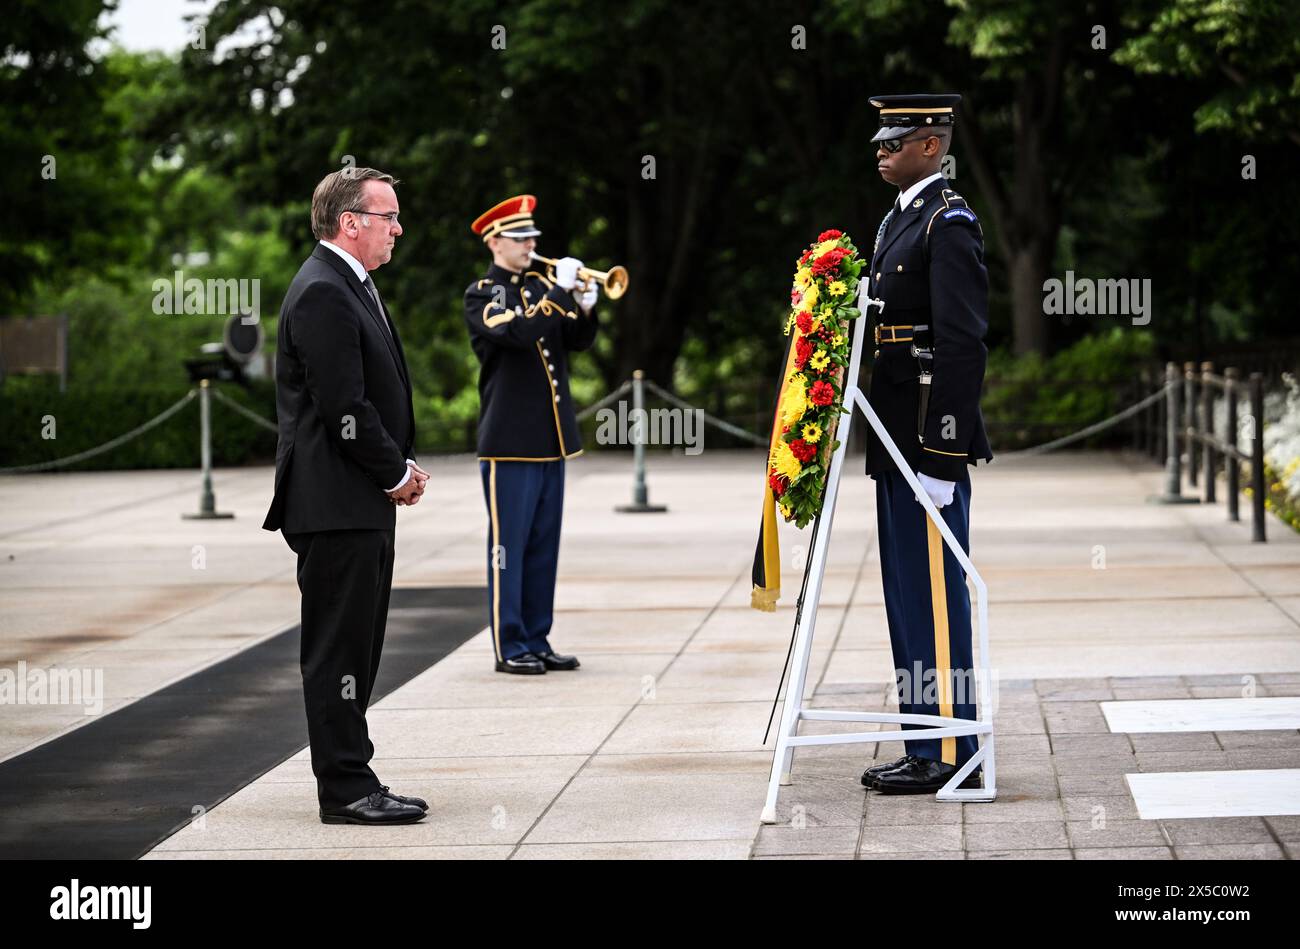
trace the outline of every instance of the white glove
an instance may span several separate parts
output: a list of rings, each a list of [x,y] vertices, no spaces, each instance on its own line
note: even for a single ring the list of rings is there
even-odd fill
[[[918,472],[917,476],[921,486],[934,504],[936,508],[941,508],[952,502],[956,483],[952,481],[940,480]],[[918,497],[916,502],[920,503]]]
[[[555,265],[556,283],[565,290],[572,290],[577,283],[577,272],[583,265],[580,260],[570,257],[563,257]]]
[[[598,286],[595,281],[592,281],[588,288],[582,294],[579,301],[584,313],[590,313],[597,301],[599,295]]]

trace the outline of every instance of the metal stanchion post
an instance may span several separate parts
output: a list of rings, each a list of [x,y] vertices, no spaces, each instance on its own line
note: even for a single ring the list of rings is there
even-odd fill
[[[1235,367],[1225,368],[1226,423],[1224,437],[1226,442],[1232,446],[1233,452],[1225,453],[1224,459],[1227,499],[1227,513],[1229,521],[1239,521],[1240,461],[1235,452],[1238,448],[1238,425],[1237,388],[1239,372]]]
[[[1198,441],[1199,429],[1197,422],[1197,403],[1195,387],[1196,373],[1195,363],[1187,361],[1184,365],[1184,407],[1186,419],[1185,427],[1187,452],[1187,474],[1190,486],[1195,489],[1198,485],[1199,477],[1198,453],[1199,445]]]
[[[1154,503],[1171,504],[1197,504],[1199,499],[1181,496],[1181,483],[1180,428],[1184,422],[1180,404],[1181,387],[1178,366],[1171,362],[1166,365],[1165,434],[1165,461],[1166,483],[1164,493],[1148,499]]]
[[[212,485],[211,464],[210,380],[204,378],[200,383],[201,456],[202,482],[199,513],[193,514],[182,514],[183,519],[227,519],[235,517],[233,513],[216,512],[215,496]]]
[[[645,442],[648,431],[648,420],[644,407],[643,371],[638,369],[634,371],[632,381],[634,430],[639,436],[633,439],[634,457],[634,475],[633,500],[630,505],[616,506],[615,511],[625,513],[647,513],[668,511],[666,505],[652,505],[648,503],[648,491],[645,475]]]
[[[1255,372],[1250,375],[1250,398],[1252,419],[1251,474],[1253,494],[1253,514],[1252,541],[1259,542],[1266,542],[1265,521],[1265,506],[1267,486],[1265,482],[1263,436],[1264,403],[1263,392],[1263,377],[1261,373]]]
[[[1204,499],[1206,503],[1216,503],[1216,491],[1217,487],[1215,465],[1213,402],[1214,388],[1210,380],[1213,370],[1213,362],[1205,361],[1201,366],[1202,407],[1202,428],[1205,438],[1201,451],[1204,465]]]

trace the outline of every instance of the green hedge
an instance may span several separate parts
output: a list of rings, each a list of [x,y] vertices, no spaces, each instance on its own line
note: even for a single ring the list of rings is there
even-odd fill
[[[1091,334],[1049,358],[1032,355],[1018,357],[1003,349],[990,354],[981,406],[995,453],[1033,446],[1073,432],[1101,420],[1127,407],[1136,399],[1135,381],[1143,368],[1153,366],[1155,353],[1152,336],[1116,327],[1110,331]],[[1099,445],[1121,439],[1129,429],[1123,424],[1088,440],[1082,447]]]
[[[71,386],[64,394],[48,379],[10,378],[0,390],[0,468],[27,465],[69,456],[105,443],[156,416],[182,397],[189,387],[185,384],[148,386],[135,388]],[[90,470],[156,468],[197,468],[200,460],[200,418],[197,398],[164,423],[101,455],[56,470]],[[212,444],[214,465],[232,465],[274,462],[276,435],[251,422],[217,400],[212,399]],[[236,385],[217,384],[225,395],[274,422],[275,414],[273,384],[259,382],[249,392]],[[45,416],[53,416],[56,438],[42,438]]]

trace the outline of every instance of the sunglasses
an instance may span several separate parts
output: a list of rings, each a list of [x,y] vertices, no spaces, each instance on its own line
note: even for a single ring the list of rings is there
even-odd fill
[[[890,140],[885,140],[878,143],[880,147],[892,154],[896,154],[901,151],[904,145],[909,142],[916,141],[924,141],[926,138],[938,136],[925,135],[918,138],[902,138]]]

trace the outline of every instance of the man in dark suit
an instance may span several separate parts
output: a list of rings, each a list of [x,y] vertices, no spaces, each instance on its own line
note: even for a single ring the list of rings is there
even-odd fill
[[[879,174],[901,193],[878,230],[869,277],[870,296],[884,302],[874,315],[876,347],[868,400],[962,548],[969,553],[970,479],[967,466],[992,459],[979,404],[987,354],[983,340],[987,327],[988,286],[980,224],[963,198],[948,187],[940,166],[951,142],[958,94],[877,96],[870,101],[880,110],[880,127],[875,137]],[[878,529],[885,603],[899,693],[900,712],[976,719],[970,601],[964,572],[878,437],[867,429],[867,471],[876,481]],[[935,793],[978,751],[975,736],[908,740],[903,759],[866,769],[863,785],[888,794]],[[981,786],[978,766],[959,786],[967,789]]]
[[[390,260],[396,238],[401,235],[394,178],[371,168],[349,168],[326,176],[313,192],[311,226],[319,243],[291,283],[279,316],[276,373],[279,432],[274,497],[263,528],[280,531],[298,558],[297,579],[302,596],[301,661],[310,746],[323,823],[408,824],[426,816],[425,801],[391,793],[368,766],[374,752],[364,717],[373,689],[383,643],[393,571],[395,508],[418,503],[428,476],[413,460],[414,424],[410,381],[400,340],[369,273]]]

